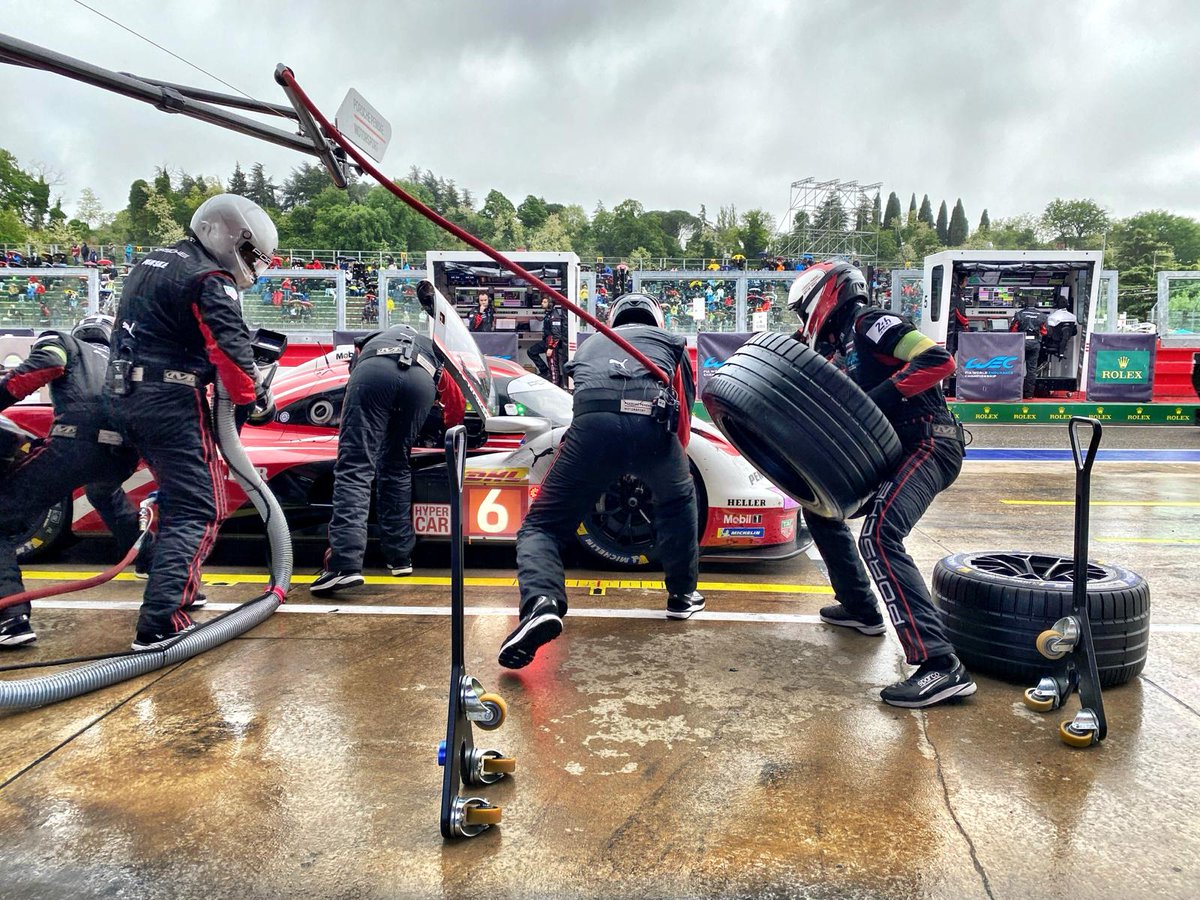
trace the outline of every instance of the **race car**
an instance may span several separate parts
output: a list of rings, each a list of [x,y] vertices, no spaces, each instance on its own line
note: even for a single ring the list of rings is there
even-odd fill
[[[465,526],[467,541],[512,543],[573,416],[568,392],[506,360],[483,357],[453,308],[438,294],[439,315],[431,334],[448,359],[448,369],[468,399],[467,424],[471,436],[465,483]],[[273,389],[278,414],[271,425],[241,430],[248,456],[281,502],[294,538],[322,540],[332,507],[333,469],[337,451],[337,433],[352,347],[347,346],[276,374]],[[811,541],[802,525],[797,504],[769,483],[710,424],[693,419],[688,455],[696,487],[702,559],[732,561],[788,558],[804,550]],[[613,484],[587,515],[576,533],[580,545],[596,560],[634,569],[654,564],[653,497],[638,479],[626,475]],[[446,540],[449,536],[449,491],[439,429],[432,422],[413,451],[413,524],[420,540]],[[67,535],[105,534],[105,527],[80,490],[70,505],[66,498],[33,530],[22,551],[25,558],[48,550]],[[232,478],[226,483],[231,515],[222,528],[222,534],[260,534],[262,529],[256,513]],[[48,407],[22,406],[9,409],[10,418],[33,434],[45,435],[51,418]],[[151,473],[143,467],[125,483],[135,504],[155,488]],[[412,323],[430,321],[421,314]]]

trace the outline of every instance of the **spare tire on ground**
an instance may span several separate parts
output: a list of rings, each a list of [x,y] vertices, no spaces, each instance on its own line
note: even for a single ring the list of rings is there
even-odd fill
[[[849,377],[817,353],[784,333],[759,333],[736,351],[713,375],[707,376],[702,400],[716,426],[755,468],[809,511],[830,518],[852,517],[899,462],[902,446],[883,412]]]
[[[1072,610],[1073,566],[1072,558],[1031,551],[995,551],[951,555],[937,562],[933,576],[933,598],[944,617],[948,637],[968,669],[1031,686],[1056,665],[1040,655],[1035,646],[1037,635]],[[1088,609],[1102,687],[1123,684],[1143,671],[1149,641],[1150,595],[1148,584],[1141,576],[1126,569],[1088,561]]]

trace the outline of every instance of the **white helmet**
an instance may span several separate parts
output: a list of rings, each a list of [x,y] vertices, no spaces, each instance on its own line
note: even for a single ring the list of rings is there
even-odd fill
[[[202,246],[231,274],[240,289],[248,289],[269,266],[279,240],[276,227],[267,213],[253,201],[238,195],[223,193],[210,198],[201,204],[191,219],[190,228]]]

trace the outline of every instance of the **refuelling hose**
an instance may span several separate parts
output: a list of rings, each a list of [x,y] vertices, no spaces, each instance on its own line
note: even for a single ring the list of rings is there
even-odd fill
[[[0,709],[23,709],[41,706],[71,698],[182,662],[244,633],[267,619],[282,602],[290,585],[292,570],[292,552],[291,537],[282,511],[276,499],[248,458],[238,436],[233,404],[223,385],[218,381],[215,409],[217,440],[230,471],[264,520],[271,553],[270,586],[265,593],[183,634],[165,647],[155,650],[114,655],[61,672],[25,679],[0,680]]]
[[[672,387],[672,379],[657,365],[602,322],[570,300],[564,295],[480,239],[446,219],[398,186],[375,167],[321,112],[298,84],[291,69],[280,64],[275,71],[275,79],[306,108],[328,137],[335,141],[355,162],[361,170],[371,175],[381,185],[419,214],[490,258],[550,297],[561,306],[571,311],[621,347],[642,365],[656,379],[668,387]]]

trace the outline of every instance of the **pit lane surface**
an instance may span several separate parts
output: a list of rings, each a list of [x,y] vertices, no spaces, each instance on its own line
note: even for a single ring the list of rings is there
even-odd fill
[[[831,596],[820,565],[807,556],[776,564],[702,567],[709,611],[687,622],[666,621],[654,577],[574,568],[566,630],[526,671],[506,673],[495,662],[496,648],[514,622],[511,551],[469,551],[468,669],[509,702],[509,721],[476,741],[519,757],[516,777],[477,792],[506,807],[504,825],[474,840],[445,844],[438,835],[436,743],[444,734],[448,634],[445,550],[419,553],[416,579],[378,578],[356,593],[316,603],[299,586],[281,612],[246,636],[173,668],[47,709],[0,715],[0,879],[5,897],[80,896],[614,896],[1191,897],[1200,889],[1200,793],[1193,762],[1200,731],[1200,630],[1191,544],[1200,543],[1200,465],[1114,462],[1098,464],[1093,481],[1092,556],[1130,566],[1150,579],[1154,605],[1150,658],[1143,677],[1105,694],[1111,729],[1106,743],[1082,752],[1058,743],[1059,712],[1039,717],[1020,704],[1020,687],[979,676],[979,693],[962,703],[923,711],[894,710],[878,702],[878,689],[907,672],[894,634],[871,639],[819,624],[814,615]],[[909,544],[924,572],[948,552],[1023,547],[1071,553],[1073,478],[1070,462],[972,462],[925,518]],[[0,656],[3,663],[119,649],[131,638],[140,583],[125,579],[37,608],[35,649]],[[209,596],[217,604],[246,600],[260,571],[241,565],[208,568]],[[96,567],[93,561],[31,568],[29,584]],[[320,561],[314,552],[298,568],[305,583]]]

